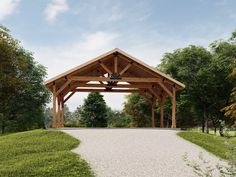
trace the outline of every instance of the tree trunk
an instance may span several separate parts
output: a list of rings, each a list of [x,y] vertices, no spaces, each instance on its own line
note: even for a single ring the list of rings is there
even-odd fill
[[[204,134],[205,130],[205,126],[206,114],[206,107],[204,104],[203,108],[203,112],[202,123],[202,131]]]
[[[206,133],[209,134],[208,119],[206,119],[205,124]]]
[[[1,132],[3,135],[5,132],[5,125],[4,121],[2,121]]]
[[[223,128],[220,124],[220,129],[219,130],[220,136],[224,137],[222,136],[224,136]]]
[[[202,133],[206,132],[205,131],[205,121],[203,116],[202,118]]]

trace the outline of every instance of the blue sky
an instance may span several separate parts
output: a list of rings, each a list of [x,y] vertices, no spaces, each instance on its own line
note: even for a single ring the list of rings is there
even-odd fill
[[[83,0],[85,1],[72,0],[0,0],[0,24],[4,25],[10,29],[13,36],[21,41],[23,46],[33,52],[36,60],[47,67],[48,71],[48,78],[52,77],[80,64],[107,51],[117,47],[144,61],[149,65],[156,66],[160,61],[165,52],[170,52],[178,48],[185,47],[191,44],[200,45],[206,47],[216,39],[227,38],[236,27],[236,0],[147,0],[143,1],[125,0],[121,1],[103,0]],[[122,109],[122,104],[124,100],[124,94],[105,94],[105,98],[109,106],[115,109]],[[72,111],[77,106],[82,103],[84,98],[87,94],[83,93],[79,93],[67,102]]]

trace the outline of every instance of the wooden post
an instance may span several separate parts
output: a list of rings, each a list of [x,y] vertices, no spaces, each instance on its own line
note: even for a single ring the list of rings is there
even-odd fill
[[[163,128],[164,128],[164,108],[165,98],[163,95],[161,98],[161,109],[160,116],[161,114],[160,121],[160,127]]]
[[[61,100],[62,110],[62,116],[61,114],[62,118],[61,127],[64,127],[64,98],[63,95]]]
[[[58,120],[58,126],[56,127],[60,128],[61,126],[60,121],[61,123],[60,119],[61,109],[59,108],[61,108],[60,104],[61,104],[60,96],[57,97],[58,103],[58,112],[57,116]]]
[[[155,111],[156,103],[156,99],[154,99],[152,105],[152,128],[155,128]]]
[[[172,128],[176,128],[176,94],[175,87],[173,87],[173,91],[172,95],[173,93],[172,100]]]
[[[56,128],[56,86],[54,83],[53,88],[53,114],[52,127],[55,128]]]
[[[114,73],[118,73],[118,57],[116,55],[114,58]]]

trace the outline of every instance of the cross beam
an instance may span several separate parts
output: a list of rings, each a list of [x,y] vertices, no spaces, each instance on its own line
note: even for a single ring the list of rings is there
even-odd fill
[[[135,77],[123,77],[119,79],[113,79],[106,77],[101,77],[85,76],[71,76],[70,79],[76,81],[109,81],[113,82],[111,81],[122,82],[145,82],[149,83],[151,82],[156,83],[154,82],[158,82],[162,81],[158,78],[151,78]]]
[[[139,93],[140,91],[141,90],[135,89],[115,89],[111,90],[101,89],[84,89],[78,88],[74,90],[77,92],[111,92],[126,93]]]
[[[119,84],[112,86],[110,86],[106,84],[87,84],[79,83],[78,82],[77,87],[85,87],[100,88],[104,87],[107,88],[152,88],[153,85],[149,84],[139,84],[135,85],[129,84]]]

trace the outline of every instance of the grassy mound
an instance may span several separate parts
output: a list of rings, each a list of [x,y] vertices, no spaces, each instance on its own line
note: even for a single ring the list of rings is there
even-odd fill
[[[8,177],[12,176],[13,177],[21,176],[23,177],[34,176],[47,177],[45,176],[56,177],[63,176],[90,177],[94,176],[94,175],[87,163],[76,154],[70,151],[79,145],[79,141],[76,139],[62,132],[57,131],[39,130],[25,132],[12,134],[0,137],[0,176]]]
[[[181,132],[177,133],[177,135],[189,141],[202,147],[208,151],[224,159],[229,159],[230,152],[232,151],[232,148],[236,147],[236,137],[228,138],[222,137],[204,133],[187,131],[188,132]]]

